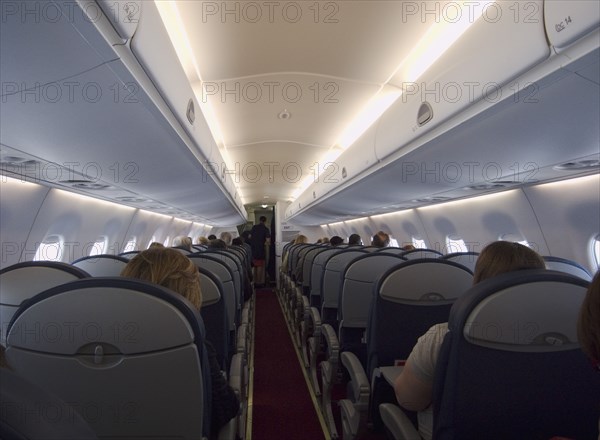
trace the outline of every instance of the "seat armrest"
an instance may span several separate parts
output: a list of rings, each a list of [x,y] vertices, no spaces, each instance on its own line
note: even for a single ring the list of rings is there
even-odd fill
[[[362,365],[357,356],[350,352],[341,352],[341,360],[343,365],[347,370],[350,376],[353,395],[356,399],[354,403],[355,408],[360,411],[367,411],[369,403],[370,388],[370,384]]]
[[[321,327],[321,332],[323,336],[323,339],[326,344],[326,350],[329,354],[328,358],[331,360],[335,360],[337,365],[337,361],[339,354],[339,343],[338,338],[332,326],[328,324],[323,324]]]
[[[421,437],[410,420],[398,405],[388,403],[384,403],[379,405],[380,414],[387,431],[392,435],[395,440],[421,440]]]

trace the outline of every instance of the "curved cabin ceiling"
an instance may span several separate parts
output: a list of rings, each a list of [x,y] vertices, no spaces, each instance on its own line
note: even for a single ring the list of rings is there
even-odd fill
[[[334,161],[353,140],[344,132],[358,124],[355,120],[372,100],[384,100],[388,106],[400,95],[402,81],[414,81],[416,59],[414,51],[420,41],[428,39],[440,51],[478,18],[487,2],[479,2],[470,14],[458,9],[461,2],[348,1],[344,2],[247,2],[157,1],[156,3],[217,143],[229,168],[238,179],[237,186],[247,206],[276,201],[293,201],[311,183],[328,162]]]

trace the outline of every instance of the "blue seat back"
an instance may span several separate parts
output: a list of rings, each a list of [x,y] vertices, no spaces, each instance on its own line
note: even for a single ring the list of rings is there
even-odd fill
[[[66,263],[47,261],[30,261],[16,264],[0,270],[0,345],[4,346],[6,342],[7,328],[14,314],[22,302],[50,288],[79,279],[89,277],[88,273],[83,270]]]
[[[391,268],[382,276],[374,287],[374,297],[369,315],[367,335],[367,371],[370,378],[374,368],[386,365],[393,365],[396,360],[406,360],[418,338],[434,324],[447,321],[451,307],[455,300],[471,287],[473,282],[472,273],[462,265],[440,259],[419,259],[405,262]]]
[[[443,256],[441,252],[435,250],[429,249],[421,249],[417,248],[412,250],[406,251],[400,254],[403,257],[408,260],[420,259],[429,258],[439,258]]]
[[[321,294],[322,280],[324,275],[325,265],[328,260],[331,256],[344,251],[341,249],[329,247],[326,247],[326,250],[317,254],[314,259],[311,270],[311,276],[309,298],[310,305],[317,307],[320,311],[321,305]]]
[[[321,318],[322,322],[332,324],[334,328],[337,328],[337,318],[340,295],[343,283],[343,273],[352,260],[361,255],[370,255],[366,251],[358,249],[345,249],[341,252],[332,254],[325,262],[323,275],[321,279]]]
[[[179,295],[154,284],[126,278],[87,278],[52,288],[28,300],[19,308],[9,326],[6,355],[9,364],[18,375],[56,395],[66,402],[74,402],[80,409],[93,408],[94,416],[86,420],[100,438],[180,438],[195,439],[210,426],[210,391],[206,351],[204,347],[204,326],[201,318],[190,303]]]
[[[586,292],[587,282],[571,275],[545,270],[524,270],[501,275],[481,282],[459,298],[451,310],[448,333],[443,342],[436,367],[434,389],[434,439],[493,438],[549,439],[554,436],[591,439],[598,435],[598,410],[600,406],[600,375],[593,368],[578,346],[576,324],[580,307]]]
[[[447,254],[441,257],[443,259],[461,264],[469,269],[474,273],[476,263],[479,255],[479,253],[475,252],[458,252]]]
[[[585,280],[589,282],[592,280],[592,275],[582,266],[574,261],[558,257],[550,256],[545,256],[543,257],[547,269],[567,273],[576,276]]]
[[[102,255],[88,256],[80,258],[72,262],[72,265],[85,271],[94,277],[119,276],[121,272],[125,267],[129,261],[127,258],[115,255],[103,254]]]

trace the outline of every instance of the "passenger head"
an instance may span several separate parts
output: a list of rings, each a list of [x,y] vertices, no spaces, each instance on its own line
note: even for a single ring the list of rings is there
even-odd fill
[[[217,238],[216,235],[212,234],[210,234],[207,238],[208,241],[213,240]]]
[[[341,244],[343,244],[343,240],[341,237],[337,236],[333,236],[329,241],[330,245],[333,246],[337,246]]]
[[[209,241],[208,240],[205,236],[199,236],[196,241],[198,245],[208,245]]]
[[[219,239],[212,239],[214,240],[210,240],[208,247],[210,249],[226,249],[227,247],[227,245],[223,240]]]
[[[348,243],[350,245],[362,245],[362,240],[359,234],[352,234],[349,236]]]
[[[148,249],[155,248],[164,248],[164,245],[162,243],[156,242],[152,242],[148,247]]]
[[[189,237],[182,236],[178,236],[173,239],[173,244],[172,242],[173,247],[178,247],[189,250],[190,252],[192,249],[192,239]]]
[[[304,244],[308,242],[308,238],[304,235],[300,234],[294,239],[293,243],[296,244]]]
[[[416,249],[414,245],[410,244],[406,244],[408,245],[404,245],[401,249],[405,251],[415,250]]]
[[[221,233],[219,238],[225,242],[227,246],[231,245],[232,241],[232,234],[229,232],[225,231]]]
[[[179,252],[173,249],[157,247],[143,251],[130,260],[123,270],[120,275],[124,277],[136,278],[160,285],[180,294],[193,304],[196,309],[200,310],[202,299],[199,278],[199,273],[197,268],[191,260]]]
[[[577,328],[579,341],[583,351],[592,359],[598,369],[600,369],[600,270],[596,274],[589,287],[581,308]]]
[[[241,237],[237,237],[232,240],[232,245],[237,246],[243,246],[244,242],[242,238]]]
[[[390,242],[390,238],[388,234],[382,231],[378,231],[372,238],[372,242],[371,244],[372,246],[381,247],[388,247]]]
[[[543,258],[529,247],[516,243],[505,241],[496,241],[484,247],[479,256],[475,267],[473,284],[476,284],[486,279],[508,272],[526,269],[545,269],[545,264]]]
[[[261,216],[259,219],[260,223],[265,223],[267,220],[268,219],[264,216]]]

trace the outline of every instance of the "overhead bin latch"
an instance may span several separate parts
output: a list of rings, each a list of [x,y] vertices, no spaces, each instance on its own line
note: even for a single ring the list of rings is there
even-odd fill
[[[417,119],[417,123],[419,127],[424,125],[430,121],[433,117],[433,110],[431,106],[428,102],[424,101],[420,106],[418,110]]]

